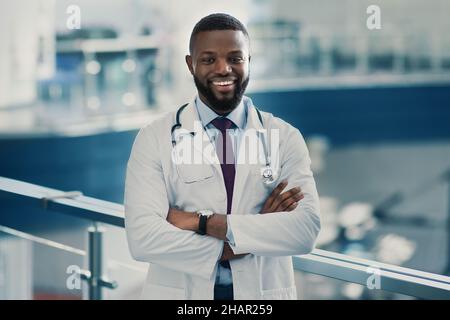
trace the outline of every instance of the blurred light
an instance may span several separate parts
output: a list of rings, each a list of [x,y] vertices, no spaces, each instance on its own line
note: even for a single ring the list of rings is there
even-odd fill
[[[416,245],[414,242],[407,239],[401,236],[394,234],[387,234],[379,239],[375,249],[376,251],[376,256],[379,261],[395,265],[400,265],[405,262],[409,260],[413,255],[416,249]]]
[[[126,92],[122,97],[122,103],[127,106],[131,106],[136,104],[136,98],[135,94],[131,92]]]
[[[87,99],[87,107],[91,110],[98,110],[100,106],[100,99],[96,96],[92,96]]]
[[[136,67],[136,64],[134,60],[132,59],[127,59],[123,61],[122,66],[123,71],[126,72],[130,73],[135,71]]]
[[[360,202],[355,202],[347,205],[342,209],[339,215],[339,222],[341,226],[346,227],[351,227],[363,224],[370,221],[373,215],[373,206],[369,204]]]
[[[99,73],[101,69],[101,66],[99,62],[95,60],[91,60],[93,61],[89,61],[86,65],[86,72],[90,74],[95,75]]]
[[[351,203],[342,209],[339,215],[339,223],[345,230],[345,237],[350,240],[360,240],[362,239],[367,235],[365,234],[376,226],[376,221],[373,215],[373,206],[369,204],[360,202],[354,202],[356,203]]]
[[[344,285],[342,289],[342,293],[346,298],[351,299],[359,299],[363,293],[364,289],[361,285],[353,283],[348,283]]]

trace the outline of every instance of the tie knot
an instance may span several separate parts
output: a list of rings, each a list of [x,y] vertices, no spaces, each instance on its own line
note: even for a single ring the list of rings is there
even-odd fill
[[[217,118],[211,121],[211,122],[218,130],[222,131],[222,132],[231,128],[235,125],[234,124],[230,119],[222,117],[217,117]]]

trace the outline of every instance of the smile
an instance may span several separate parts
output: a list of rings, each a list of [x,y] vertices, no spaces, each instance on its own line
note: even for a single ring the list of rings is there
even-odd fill
[[[213,88],[218,92],[222,94],[227,94],[231,92],[235,89],[235,86],[236,80],[232,80],[216,81],[212,80],[214,81],[211,81]]]
[[[212,81],[213,85],[220,86],[228,86],[234,84],[234,81],[213,81],[213,83]]]

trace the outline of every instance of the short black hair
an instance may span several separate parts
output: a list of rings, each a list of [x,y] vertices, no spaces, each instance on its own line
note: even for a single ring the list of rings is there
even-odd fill
[[[242,31],[249,41],[249,36],[246,28],[239,20],[232,16],[228,14],[222,13],[215,13],[207,16],[203,18],[195,25],[190,37],[189,48],[190,54],[192,54],[195,38],[198,33],[206,31],[227,30]]]

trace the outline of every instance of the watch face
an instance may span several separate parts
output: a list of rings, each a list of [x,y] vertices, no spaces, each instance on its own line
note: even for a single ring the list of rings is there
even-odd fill
[[[209,210],[200,210],[199,213],[203,216],[209,217],[210,216],[213,214],[213,211]]]

